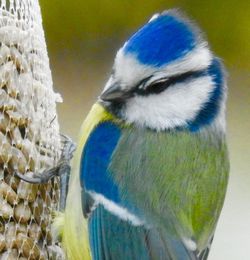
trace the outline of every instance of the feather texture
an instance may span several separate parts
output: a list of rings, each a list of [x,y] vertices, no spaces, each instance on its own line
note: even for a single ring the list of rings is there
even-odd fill
[[[178,259],[188,259],[192,260],[196,259],[195,254],[186,249],[182,242],[168,237],[159,230],[153,229],[149,229],[143,226],[133,226],[127,221],[125,221],[114,215],[108,211],[102,206],[98,206],[93,212],[89,220],[89,225],[90,241],[93,254],[93,259],[98,260],[117,260],[115,259],[124,260],[132,259],[148,260],[153,259],[157,260]]]
[[[196,244],[199,252],[206,248],[213,234],[223,203],[227,184],[229,167],[228,161],[227,150],[223,134],[212,128],[203,129],[202,131],[194,133],[183,131],[156,132],[148,129],[138,128],[125,128],[118,145],[113,155],[110,167],[110,171],[116,183],[118,183],[124,205],[136,205],[145,219],[149,226],[155,225],[162,229],[173,236],[182,239],[192,239]]]
[[[93,259],[116,259],[114,255],[141,254],[139,259],[152,259],[153,252],[162,252],[164,259],[198,259],[198,255],[202,253],[209,245],[223,204],[228,174],[228,166],[227,151],[223,133],[210,126],[198,132],[193,133],[186,130],[181,130],[158,132],[148,129],[125,125],[110,115],[105,118],[101,117],[92,129],[82,148],[81,172],[83,197],[91,197],[91,203],[86,210],[86,200],[83,200],[83,208],[89,217],[89,229]],[[103,148],[114,136],[113,126],[120,129],[119,140],[115,141],[112,152]],[[123,234],[124,239],[119,240],[117,251],[109,250],[110,258],[106,258],[107,250],[112,249],[111,243],[116,236],[111,232],[117,232],[117,237]],[[147,247],[141,244],[147,237],[141,230],[150,233],[150,240],[158,242]],[[125,238],[130,233],[135,242],[128,253],[126,250],[128,242]],[[127,216],[133,216],[140,220],[139,225],[132,222],[132,218]],[[110,184],[99,187],[99,181]],[[97,178],[95,184],[95,168]],[[160,249],[155,246],[161,244]]]

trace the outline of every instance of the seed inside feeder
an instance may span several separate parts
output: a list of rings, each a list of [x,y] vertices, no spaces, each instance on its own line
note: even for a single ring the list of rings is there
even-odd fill
[[[1,1],[0,12],[0,37],[1,41],[0,48],[0,259],[16,260],[39,259],[48,259],[51,254],[51,249],[48,250],[48,244],[52,248],[56,247],[51,235],[51,212],[57,209],[59,194],[59,183],[57,177],[45,185],[35,185],[24,182],[15,177],[15,172],[31,177],[36,173],[41,173],[46,169],[55,165],[59,158],[61,149],[58,123],[56,119],[52,120],[56,114],[56,107],[55,102],[60,99],[53,91],[51,77],[38,0],[12,1]]]

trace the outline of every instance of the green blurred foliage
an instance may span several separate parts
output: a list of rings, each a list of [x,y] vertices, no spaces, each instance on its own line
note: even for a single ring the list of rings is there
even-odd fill
[[[123,41],[155,13],[170,8],[180,8],[184,11],[194,20],[195,20],[206,33],[213,50],[226,61],[227,65],[234,68],[246,69],[250,69],[250,0],[244,0],[180,0],[116,0],[114,1],[108,0],[40,0],[42,11],[44,27],[48,42],[49,51],[53,53],[59,53],[66,50],[77,53],[86,51],[91,54],[97,51],[106,52],[111,49],[113,41]]]

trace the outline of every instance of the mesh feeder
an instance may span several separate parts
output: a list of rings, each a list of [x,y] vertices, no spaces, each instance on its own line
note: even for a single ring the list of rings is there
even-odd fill
[[[30,177],[37,173],[42,173],[47,169],[56,165],[61,155],[61,147],[58,122],[56,116],[56,103],[61,101],[60,95],[53,93],[51,74],[42,24],[40,8],[37,0],[0,0],[0,135],[0,260],[29,259],[63,259],[63,255],[55,257],[51,252],[57,252],[58,247],[52,237],[51,232],[52,213],[58,209],[59,201],[59,177],[54,178],[45,184],[30,184],[16,177],[15,173]]]

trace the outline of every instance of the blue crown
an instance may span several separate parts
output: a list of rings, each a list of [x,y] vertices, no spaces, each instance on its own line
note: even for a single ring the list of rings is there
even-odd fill
[[[179,16],[177,12],[172,11],[168,12],[165,12],[160,15],[145,25],[130,38],[125,46],[124,50],[125,54],[131,54],[135,55],[138,60],[143,64],[148,65],[152,65],[158,67],[171,63],[177,59],[182,57],[189,52],[194,48],[197,42],[197,38],[193,29],[189,22],[185,21],[182,17]]]

